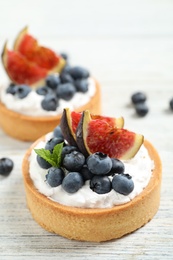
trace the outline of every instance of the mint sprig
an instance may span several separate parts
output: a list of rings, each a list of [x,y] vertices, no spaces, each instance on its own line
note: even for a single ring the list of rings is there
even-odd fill
[[[62,141],[62,143],[55,145],[55,146],[52,153],[50,151],[43,148],[39,149],[34,149],[34,150],[38,155],[49,163],[54,167],[59,167],[61,166],[61,162],[62,156],[61,157],[63,146],[64,143]]]

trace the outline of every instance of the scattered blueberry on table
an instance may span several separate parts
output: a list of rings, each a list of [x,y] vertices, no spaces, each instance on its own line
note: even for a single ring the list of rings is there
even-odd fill
[[[144,117],[146,115],[148,115],[146,114],[150,111],[149,110],[148,106],[144,103],[139,103],[135,105],[135,110],[138,115],[142,117]]]
[[[6,177],[10,174],[13,169],[14,165],[13,161],[9,158],[4,158],[6,157],[0,159],[0,175]]]
[[[169,103],[170,108],[173,112],[173,99],[172,97]]]
[[[135,106],[135,104],[144,103],[147,99],[146,95],[144,94],[146,93],[141,92],[138,92],[134,93],[131,97],[132,102]]]
[[[138,92],[134,93],[131,97],[132,104],[133,104],[137,115],[141,117],[143,117],[147,115],[149,111],[149,109],[146,103],[147,99],[147,97],[145,93],[141,92]]]

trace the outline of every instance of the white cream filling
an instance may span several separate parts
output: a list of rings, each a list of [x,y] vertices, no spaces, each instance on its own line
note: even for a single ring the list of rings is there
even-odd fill
[[[55,116],[61,114],[64,108],[69,108],[72,110],[84,105],[88,102],[89,102],[91,98],[95,93],[96,89],[95,82],[92,78],[89,78],[88,90],[86,93],[76,92],[72,99],[68,101],[66,101],[62,99],[59,100],[59,105],[56,110],[57,111],[47,111],[45,110],[41,107],[41,103],[45,96],[39,95],[33,90],[24,98],[20,99],[13,95],[8,93],[6,93],[7,86],[5,85],[1,86],[0,91],[0,101],[9,109],[19,113],[22,114],[30,116]]]
[[[40,168],[36,160],[36,154],[34,150],[32,152],[29,160],[30,162],[29,173],[30,171],[30,176],[39,192],[43,194],[49,198],[59,203],[67,206],[71,206],[85,208],[110,208],[116,205],[124,204],[128,202],[140,194],[147,185],[152,175],[152,171],[154,168],[154,163],[149,157],[147,149],[142,145],[135,157],[129,160],[123,161],[125,165],[125,172],[131,175],[133,179],[134,183],[134,190],[127,196],[118,193],[112,189],[109,193],[103,194],[98,194],[92,191],[89,186],[89,181],[86,181],[84,186],[74,194],[70,194],[63,190],[61,185],[57,187],[53,188],[48,185],[45,180],[45,175],[47,174],[47,170]],[[35,148],[42,148],[45,146],[45,142],[41,141]],[[50,137],[50,134],[47,135],[47,141]]]

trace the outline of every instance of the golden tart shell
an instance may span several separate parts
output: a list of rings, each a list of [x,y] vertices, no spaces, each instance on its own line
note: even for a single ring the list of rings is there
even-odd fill
[[[45,138],[43,136],[32,145],[24,156],[22,170],[23,168],[23,175],[27,204],[30,211],[34,219],[45,229],[50,232],[53,232],[66,238],[84,241],[89,241],[100,242],[119,238],[136,230],[144,225],[151,220],[158,210],[160,202],[161,174],[162,170],[161,162],[158,154],[152,144],[145,140],[144,144],[147,149],[149,154],[155,165],[151,178],[146,188],[130,202],[110,208],[102,209],[90,209],[65,206],[51,200],[39,192],[35,187],[29,175],[29,163],[28,159],[32,150],[38,142]]]

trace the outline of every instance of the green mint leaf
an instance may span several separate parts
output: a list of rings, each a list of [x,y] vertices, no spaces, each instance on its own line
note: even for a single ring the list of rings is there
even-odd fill
[[[34,149],[35,152],[41,157],[53,166],[56,167],[56,164],[52,158],[52,156],[49,150],[47,150],[43,148],[39,149]]]
[[[58,167],[59,166],[61,165],[62,155],[63,143],[64,145],[63,141],[62,143],[56,145],[53,150],[53,154],[52,154],[55,161]]]
[[[61,165],[61,155],[63,147],[63,143],[59,143],[61,144],[58,144],[54,147],[53,152],[52,154],[50,151],[43,148],[39,149],[34,149],[35,152],[41,157],[49,163],[54,167],[60,167]]]

